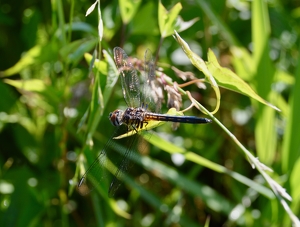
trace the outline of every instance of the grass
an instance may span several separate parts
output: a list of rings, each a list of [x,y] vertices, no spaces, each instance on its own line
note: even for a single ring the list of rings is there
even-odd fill
[[[126,6],[117,2],[95,4],[95,10],[84,16],[91,3],[84,2],[69,2],[55,1],[29,6],[7,4],[2,6],[3,37],[0,41],[4,58],[0,64],[0,92],[2,98],[0,104],[0,176],[0,220],[1,226],[63,226],[221,226],[288,226],[292,224],[299,227],[299,182],[297,177],[299,170],[298,108],[299,92],[299,6],[294,3],[279,2],[268,4],[262,1],[242,2],[232,5],[219,1],[210,2],[198,0],[193,3],[186,1],[180,3],[151,1],[133,4],[129,0]],[[146,48],[152,50],[160,67],[156,74],[172,87],[184,83],[170,67],[174,66],[185,72],[192,72],[198,79],[205,78],[206,90],[198,88],[196,83],[180,89],[183,101],[183,110],[192,103],[194,107],[183,114],[201,116],[206,113],[214,122],[204,126],[182,125],[174,132],[169,124],[160,125],[142,144],[144,152],[131,155],[130,160],[134,164],[113,198],[107,196],[108,180],[101,181],[86,197],[77,192],[77,182],[87,168],[97,156],[114,130],[107,118],[109,111],[125,106],[117,70],[113,60],[112,49],[116,46],[122,46],[129,55],[141,59]],[[115,159],[121,158],[126,150],[126,144],[119,142]],[[246,119],[242,125],[233,113],[246,113]],[[175,154],[184,159],[183,164],[177,166],[172,160]],[[14,18],[21,18],[18,22],[21,29],[12,22]],[[14,12],[23,12],[16,17]],[[173,39],[174,29],[178,32]],[[165,102],[163,111],[167,110]]]

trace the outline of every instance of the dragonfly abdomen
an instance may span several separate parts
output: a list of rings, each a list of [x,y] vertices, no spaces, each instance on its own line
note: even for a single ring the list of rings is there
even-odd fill
[[[144,121],[148,121],[153,120],[157,121],[176,122],[184,123],[199,124],[204,124],[213,122],[211,120],[211,119],[206,118],[202,118],[193,116],[175,116],[164,114],[149,113],[145,113]]]

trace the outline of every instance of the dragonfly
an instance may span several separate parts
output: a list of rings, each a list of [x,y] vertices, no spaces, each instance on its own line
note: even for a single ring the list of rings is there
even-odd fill
[[[147,128],[148,124],[153,121],[158,122],[171,122],[197,124],[203,124],[212,123],[211,119],[192,116],[178,116],[158,113],[160,105],[155,103],[156,99],[153,84],[155,77],[155,67],[152,58],[151,52],[147,49],[145,53],[144,62],[144,73],[141,79],[139,77],[137,71],[131,62],[129,58],[123,49],[119,47],[115,47],[113,51],[114,55],[114,60],[118,69],[120,77],[124,99],[128,107],[124,110],[117,109],[109,114],[109,119],[113,126],[120,128],[125,126],[125,132],[133,131],[134,133],[130,136],[126,137],[126,150],[121,160],[118,165],[108,190],[109,197],[113,197],[115,193],[121,184],[122,178],[128,170],[130,161],[129,158],[132,153],[136,149],[135,146],[139,132]],[[105,171],[104,169],[108,167],[109,158],[107,157],[111,149],[118,149],[115,147],[115,136],[121,130],[117,130],[110,138],[96,159],[91,165],[80,179],[78,184],[78,188],[85,188],[81,191],[89,190],[96,184],[100,184],[103,176],[97,176],[97,174],[105,175]],[[89,178],[91,179],[89,183]]]

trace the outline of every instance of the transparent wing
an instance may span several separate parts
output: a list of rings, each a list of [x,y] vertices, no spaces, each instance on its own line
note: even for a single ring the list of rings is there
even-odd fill
[[[118,168],[114,175],[114,177],[111,182],[108,193],[109,197],[113,197],[115,193],[118,189],[122,183],[122,181],[125,173],[126,174],[127,173],[131,166],[131,158],[130,156],[136,152],[136,146],[137,140],[138,134],[131,136],[125,140],[127,140],[125,151],[125,154],[124,154],[122,159],[118,166]],[[123,150],[120,148],[116,150],[119,151]]]
[[[87,194],[95,188],[101,181],[103,184],[103,179],[107,178],[106,177],[105,163],[107,158],[105,150],[103,150],[94,161],[83,176],[80,179],[78,185],[78,190],[82,196]]]
[[[126,141],[126,146],[120,147],[115,150],[123,157],[118,169],[114,175],[115,176],[110,185],[108,193],[109,197],[113,197],[115,193],[118,189],[122,182],[122,181],[126,181],[126,176],[132,166],[132,161],[136,162],[140,162],[142,161],[137,159],[139,159],[138,151],[142,152],[141,153],[145,152],[145,150],[149,149],[147,140],[150,140],[152,133],[148,133],[140,132],[139,133],[132,136],[131,136],[123,141]]]
[[[136,107],[140,106],[140,84],[137,73],[132,64],[128,59],[127,55],[123,49],[119,47],[115,47],[113,51],[114,53],[114,59],[120,73],[123,95],[127,105],[130,107]]]
[[[108,190],[108,196],[113,197],[115,193],[122,183],[123,176],[127,172],[131,165],[131,156],[133,152],[136,152],[136,139],[137,135],[131,136],[125,139],[116,140],[114,139],[116,136],[126,132],[128,128],[120,126],[113,134],[104,147],[98,156],[93,162],[82,177],[80,179],[78,185],[78,191],[83,195],[87,194],[95,188],[100,187],[104,190]]]
[[[154,112],[160,112],[161,106],[161,104],[163,100],[163,89],[160,85],[156,79],[155,72],[155,65],[153,60],[151,51],[148,48],[145,52],[144,61],[144,66],[143,85],[142,104],[150,110]]]
[[[78,190],[80,194],[85,195],[87,194],[99,185],[100,186],[104,186],[105,182],[104,180],[107,179],[107,173],[106,169],[107,165],[107,153],[111,144],[112,140],[112,136],[105,145],[103,149],[98,156],[89,167],[85,173],[81,177],[78,184]]]

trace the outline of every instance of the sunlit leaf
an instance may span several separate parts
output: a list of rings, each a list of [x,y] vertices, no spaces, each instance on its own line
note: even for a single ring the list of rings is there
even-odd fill
[[[97,58],[92,66],[95,67],[101,74],[106,75],[107,75],[107,62],[102,60],[100,62]],[[92,54],[86,53],[84,55],[85,60],[90,64],[93,58]]]
[[[293,168],[290,179],[292,192],[291,194],[293,199],[297,201],[299,201],[300,195],[300,184],[299,180],[300,164],[300,159],[298,156],[297,160],[295,160],[294,168]]]
[[[262,98],[271,100],[276,98],[276,94],[271,92],[275,74],[275,68],[273,63],[270,58],[270,45],[271,25],[270,16],[268,12],[268,4],[263,1],[253,1],[252,8],[252,28],[255,28],[252,33],[253,40],[253,53],[252,55],[254,60],[255,72],[252,83],[255,88],[255,90]],[[258,156],[262,162],[269,164],[273,163],[277,155],[277,144],[278,136],[276,132],[276,115],[275,111],[263,105],[258,105],[258,103],[254,103],[257,110],[257,119],[255,127],[256,148]],[[256,100],[269,106],[278,111],[279,109],[268,103],[263,100],[256,99]],[[275,97],[270,96],[275,94]]]
[[[278,69],[278,71],[277,69],[275,73],[274,80],[277,82],[284,83],[290,85],[296,84],[295,83],[295,78],[294,76],[290,74],[285,71]]]
[[[300,57],[297,62],[298,64],[297,69],[295,75],[295,82],[293,90],[289,98],[289,102],[288,102],[290,110],[287,119],[288,119],[284,134],[282,154],[282,163],[281,163],[283,171],[286,172],[290,171],[294,168],[295,162],[299,159],[300,151],[300,141],[298,136],[300,133],[300,121],[299,117],[300,113],[300,107],[299,103],[300,97]]]
[[[205,61],[192,51],[189,46],[179,35],[175,30],[174,38],[176,39],[176,40],[181,46],[187,56],[190,60],[193,65],[199,70],[202,71],[206,78],[208,80],[215,92],[217,101],[216,105],[215,110],[212,111],[212,114],[216,113],[218,110],[220,106],[220,101],[221,97],[220,92],[218,85],[209,69],[208,69],[206,64]]]
[[[162,5],[161,1],[159,1],[158,14],[159,27],[161,35],[161,37],[165,38],[166,37],[171,35],[174,34],[174,30],[176,29],[176,20],[180,11],[181,11],[182,7],[181,3],[178,3],[175,5],[173,7],[170,11],[167,11],[165,7]]]
[[[232,60],[231,63],[234,68],[236,74],[238,74],[240,78],[246,81],[250,81],[253,79],[255,72],[255,63],[253,58],[245,47],[238,46],[234,46],[230,48],[232,56],[231,57]]]
[[[47,87],[44,81],[38,79],[24,80],[15,80],[5,79],[4,82],[11,85],[11,86],[28,91],[36,92],[40,92],[45,91],[45,90]]]
[[[218,85],[223,87],[245,95],[273,108],[274,109],[280,111],[277,107],[262,99],[259,95],[255,93],[251,87],[233,72],[230,69],[220,66],[213,51],[209,50],[208,55],[208,61],[206,62],[197,55],[191,51],[187,43],[175,32],[175,37],[176,39],[182,47],[188,57],[191,61],[193,65],[197,67],[201,71],[202,71],[216,92],[217,97],[220,97],[219,88],[218,90]]]
[[[87,16],[94,11],[95,8],[98,2],[98,0],[96,0],[95,3],[92,4],[88,9],[85,15],[86,16]]]
[[[120,11],[122,19],[124,24],[128,24],[132,19],[136,13],[138,9],[141,2],[141,0],[119,0]]]
[[[52,106],[60,102],[61,97],[62,93],[53,87],[47,84],[42,80],[38,79],[20,80],[16,80],[4,79],[4,82],[22,91],[36,92],[44,96],[44,101],[47,100],[46,102],[51,102]]]
[[[195,18],[191,20],[187,21],[183,21],[183,19],[179,16],[178,15],[178,19],[176,24],[178,28],[176,30],[180,31],[179,32],[187,30],[189,28],[196,23],[199,19],[200,18]]]
[[[23,70],[32,65],[36,65],[41,64],[48,61],[57,60],[57,45],[50,42],[46,45],[37,45],[33,47],[24,54],[21,58],[15,65],[4,71],[3,70],[3,75],[6,76],[11,76],[21,72]]]
[[[8,76],[18,73],[23,69],[34,63],[36,59],[35,58],[39,56],[41,53],[42,47],[38,45],[34,47],[27,52],[25,56],[23,56],[19,62],[12,67],[4,71],[4,73],[7,77]]]
[[[207,66],[219,85],[230,90],[243,94],[256,100],[277,110],[279,110],[278,108],[263,99],[257,94],[256,94],[250,86],[234,73],[234,72],[227,68],[223,67],[220,66],[212,50],[209,49]]]

